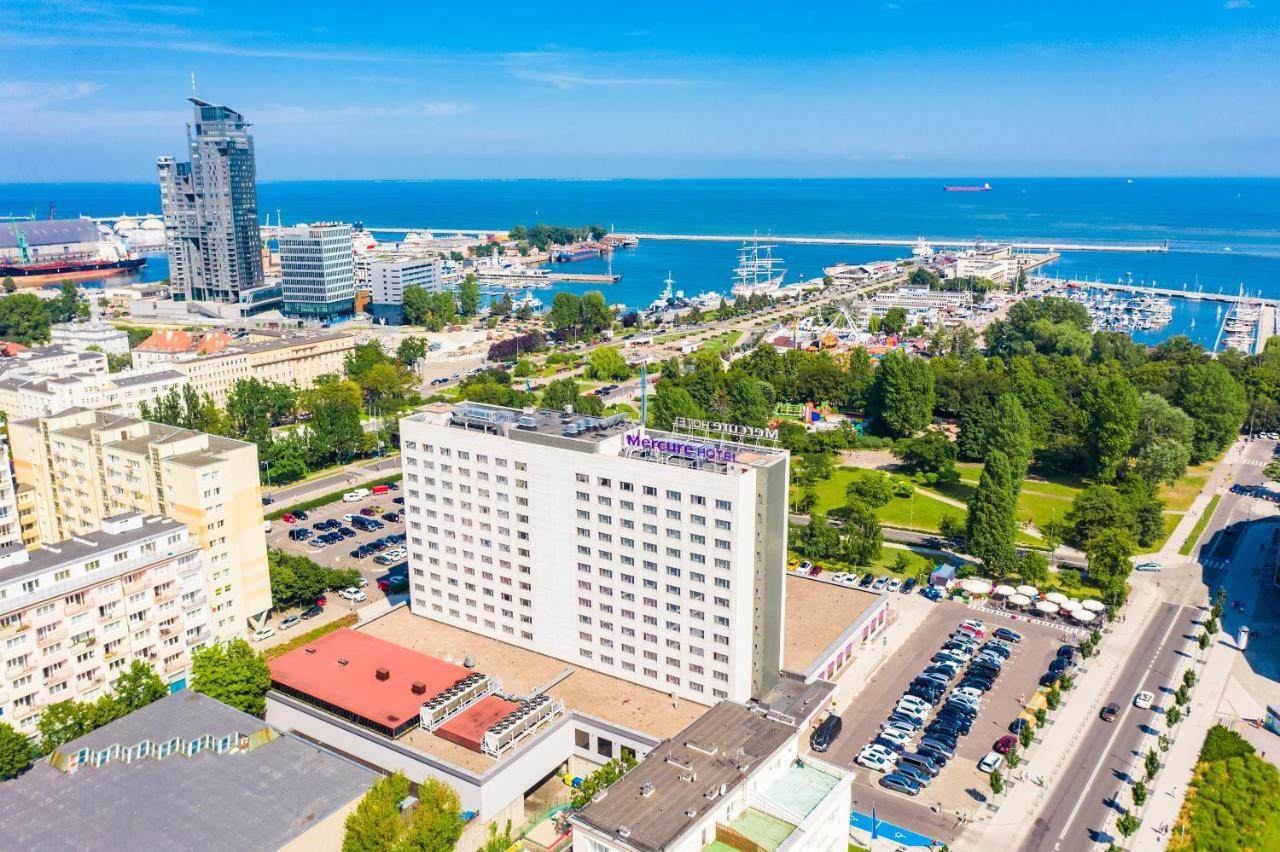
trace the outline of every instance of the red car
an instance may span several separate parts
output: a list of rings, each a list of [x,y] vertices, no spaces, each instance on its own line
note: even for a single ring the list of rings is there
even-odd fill
[[[327,597],[324,595],[319,595],[315,600],[315,605],[323,607],[327,605]]]
[[[993,746],[994,751],[1000,754],[1006,754],[1018,743],[1018,738],[1012,735],[1004,735]]]
[[[297,519],[291,514],[287,513],[280,519],[289,524],[294,524]]]

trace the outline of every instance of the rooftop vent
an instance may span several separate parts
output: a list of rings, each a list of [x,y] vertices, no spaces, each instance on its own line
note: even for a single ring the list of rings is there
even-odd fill
[[[463,666],[467,668],[472,668],[476,665],[476,661],[472,655],[469,654],[464,657]]]
[[[411,689],[412,693],[419,695],[425,694],[426,686],[423,682],[412,682]]]
[[[339,666],[345,666],[348,664],[348,660],[344,658],[340,658],[336,661]]]
[[[316,654],[316,648],[312,647],[308,647],[303,650],[307,654]]]
[[[696,817],[697,813],[696,809],[689,808],[691,809],[686,809],[684,813],[686,817],[691,818]]]
[[[630,837],[631,831],[628,826],[623,825],[618,828],[617,833],[620,837],[624,839]]]
[[[640,788],[640,793],[641,797],[649,797],[654,791],[654,786],[652,782],[645,781]]]
[[[389,670],[385,668],[377,668],[375,675],[378,681],[385,681],[389,680],[390,674]]]

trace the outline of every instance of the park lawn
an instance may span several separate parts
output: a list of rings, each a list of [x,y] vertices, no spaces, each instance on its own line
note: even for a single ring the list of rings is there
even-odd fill
[[[936,532],[943,516],[950,514],[963,517],[964,511],[918,492],[909,498],[895,497],[887,504],[875,510],[882,523],[894,527],[930,532]],[[814,511],[824,513],[845,505],[847,484],[862,470],[854,468],[837,467],[832,476],[816,485],[817,501]]]
[[[1198,496],[1208,479],[1208,473],[1194,473],[1190,470],[1173,485],[1161,485],[1158,496],[1165,502],[1167,510],[1179,512],[1186,512],[1194,500]]]
[[[1029,474],[1029,478],[1022,485],[1023,492],[1071,500],[1089,484],[1082,477],[1059,471],[1049,471],[1033,468]],[[959,462],[955,465],[960,473],[961,485],[977,486],[983,465],[978,462]],[[956,499],[963,499],[955,495],[948,494]]]
[[[725,348],[732,348],[742,336],[742,331],[735,330],[711,339],[703,343],[701,349],[716,353]]]
[[[1215,494],[1211,499],[1205,510],[1198,519],[1192,530],[1179,549],[1179,554],[1185,556],[1190,555],[1217,507],[1220,500],[1220,495]]]

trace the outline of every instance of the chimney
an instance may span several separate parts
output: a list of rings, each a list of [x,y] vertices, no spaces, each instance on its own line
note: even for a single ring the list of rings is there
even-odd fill
[[[389,680],[390,674],[388,668],[378,668],[376,671],[376,676],[377,680],[381,681],[385,681]]]
[[[412,694],[421,695],[425,694],[426,685],[419,681],[412,683],[411,688]]]

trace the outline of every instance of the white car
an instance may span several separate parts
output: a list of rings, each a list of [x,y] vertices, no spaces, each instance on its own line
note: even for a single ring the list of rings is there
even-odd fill
[[[257,642],[263,641],[272,637],[275,635],[274,629],[268,627],[257,630],[251,636],[252,641]]]
[[[855,760],[860,765],[871,770],[884,773],[890,771],[894,766],[894,762],[891,758],[887,758],[877,753],[870,753],[864,750],[864,752],[859,754]]]
[[[1135,695],[1133,702],[1134,706],[1140,709],[1148,709],[1152,708],[1154,700],[1154,696],[1151,692],[1141,691]]]
[[[996,770],[1003,764],[1004,756],[995,751],[991,751],[983,758],[978,762],[978,769],[983,772],[988,774]]]
[[[1135,566],[1135,570],[1143,572],[1158,572],[1162,570],[1162,566],[1155,562],[1145,562]]]
[[[338,592],[338,596],[353,602],[362,602],[367,600],[367,595],[359,589],[354,587],[349,587]]]
[[[963,687],[955,690],[952,694],[953,697],[962,698],[968,698],[976,701],[980,701],[984,695],[982,691],[974,687]]]
[[[350,523],[354,519],[355,515],[350,513],[342,515],[343,521]]]
[[[888,583],[886,587],[886,591],[891,592],[897,592],[901,588],[902,582],[897,578],[893,578]]]
[[[896,709],[910,713],[914,715],[921,716],[925,715],[930,710],[930,705],[922,699],[912,695],[908,695],[900,698],[896,705]]]
[[[902,730],[894,728],[890,728],[879,733],[879,738],[899,746],[906,747],[911,742],[911,736]]]
[[[892,761],[896,758],[895,753],[891,750],[883,745],[876,743],[872,743],[867,745],[861,750],[860,755],[873,757],[877,757]]]
[[[852,572],[845,574],[839,580],[843,585],[850,586],[856,586],[859,578],[857,574]]]

